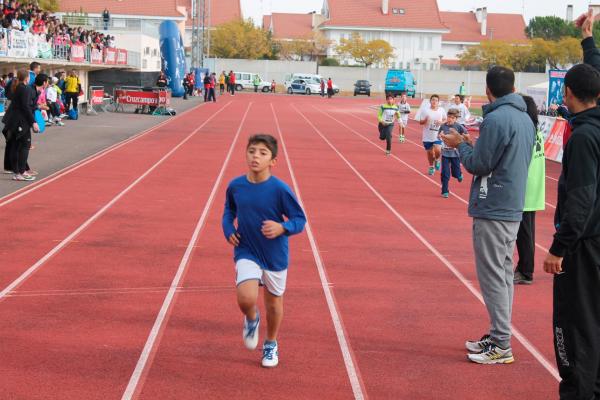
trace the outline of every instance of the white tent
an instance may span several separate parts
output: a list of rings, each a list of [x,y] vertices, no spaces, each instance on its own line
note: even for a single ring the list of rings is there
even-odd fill
[[[545,110],[546,108],[548,93],[549,86],[549,82],[547,81],[542,83],[530,86],[525,89],[525,93],[533,98],[537,106],[539,111]]]

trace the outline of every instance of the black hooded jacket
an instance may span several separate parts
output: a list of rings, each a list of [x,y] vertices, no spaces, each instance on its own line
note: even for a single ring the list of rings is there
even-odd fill
[[[571,121],[573,128],[572,134],[565,147],[562,161],[563,167],[558,186],[558,203],[555,215],[555,220],[557,228],[550,251],[553,255],[563,257],[568,251],[573,249],[580,240],[600,236],[600,107],[596,107],[573,115]]]

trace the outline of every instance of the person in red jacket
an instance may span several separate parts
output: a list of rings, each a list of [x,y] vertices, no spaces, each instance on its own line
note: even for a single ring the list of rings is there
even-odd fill
[[[330,78],[328,78],[327,85],[327,92],[328,98],[330,98],[332,97],[334,93],[333,90],[333,86],[332,79]]]
[[[231,95],[235,95],[235,90],[236,83],[235,79],[236,79],[235,75],[233,71],[230,71],[229,76],[229,81],[230,85]]]

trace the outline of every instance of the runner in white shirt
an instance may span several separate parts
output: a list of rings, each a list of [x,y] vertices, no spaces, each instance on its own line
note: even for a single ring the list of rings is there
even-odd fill
[[[471,117],[470,112],[466,105],[464,103],[464,96],[458,94],[454,96],[454,103],[448,106],[448,111],[454,109],[458,111],[459,115],[457,119],[457,123],[464,126]]]
[[[405,131],[407,127],[409,115],[411,111],[410,105],[407,101],[407,96],[405,92],[401,93],[400,101],[398,105],[400,116],[399,122],[400,128],[399,142],[402,143],[405,141]]]
[[[430,175],[434,175],[435,171],[440,169],[441,149],[442,141],[438,138],[438,133],[441,126],[446,120],[446,113],[444,109],[439,106],[439,95],[432,95],[430,99],[430,108],[422,110],[420,114],[420,124],[423,125],[423,133],[422,140],[426,152],[429,165],[428,174]]]

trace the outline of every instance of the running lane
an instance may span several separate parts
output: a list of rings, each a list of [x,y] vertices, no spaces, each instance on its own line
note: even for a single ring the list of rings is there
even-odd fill
[[[521,345],[513,344],[518,362],[511,366],[483,367],[466,362],[464,339],[478,337],[487,327],[487,314],[482,305],[430,250],[402,223],[310,125],[309,121],[342,153],[372,187],[451,263],[461,270],[472,270],[470,222],[465,215],[464,205],[442,200],[421,176],[383,156],[380,151],[313,109],[305,101],[298,101],[298,108],[306,114],[307,121],[293,107],[277,106],[284,132],[292,132],[286,139],[307,208],[313,210],[313,224],[346,326],[367,391],[374,398],[455,399],[479,399],[483,395],[475,389],[472,382],[493,382],[494,390],[486,390],[485,398],[505,399],[508,392],[516,398],[547,399],[555,393],[555,381]],[[320,160],[318,165],[308,160]]]
[[[344,399],[353,397],[349,381],[310,247],[305,232],[290,239],[291,263],[285,300],[285,315],[279,340],[280,348],[280,365],[272,371],[260,367],[261,348],[266,326],[265,322],[261,323],[259,348],[252,352],[245,349],[241,337],[243,318],[236,304],[234,282],[235,277],[232,250],[223,237],[221,223],[226,185],[231,179],[247,172],[244,153],[248,135],[260,132],[268,133],[277,137],[277,131],[268,101],[274,97],[262,95],[252,97],[257,102],[234,152],[216,201],[210,211],[205,229],[201,234],[183,286],[185,290],[180,293],[145,380],[140,385],[140,399],[180,399],[195,398],[228,399],[240,398],[249,399],[277,398],[313,399],[317,398]],[[272,173],[291,185],[290,176],[281,145],[278,162]],[[261,298],[263,321],[265,316]],[[308,209],[309,219],[312,210]]]
[[[0,334],[4,340],[0,350],[3,396],[7,398],[74,399],[113,399],[121,396],[194,228],[206,202],[223,158],[229,148],[234,135],[233,127],[242,123],[240,116],[250,108],[246,102],[237,102],[200,129],[194,129],[204,122],[201,115],[189,120],[186,134],[196,131],[142,180],[66,247],[43,265],[35,274],[0,304]],[[151,138],[148,148],[159,147],[165,152],[171,136],[179,133],[171,131],[169,135]],[[138,157],[144,157],[147,149],[131,146],[125,158],[134,166]],[[220,105],[209,105],[206,114],[220,110]],[[113,176],[109,170],[98,171]],[[39,224],[46,222],[39,216]]]
[[[41,187],[0,201],[0,225],[10,238],[11,245],[1,247],[0,252],[0,290],[2,290],[112,199],[134,181],[187,136],[197,126],[196,122],[209,117],[216,110],[211,107],[201,107],[178,117],[137,139],[49,183],[40,182]],[[219,108],[227,106],[223,104]]]

